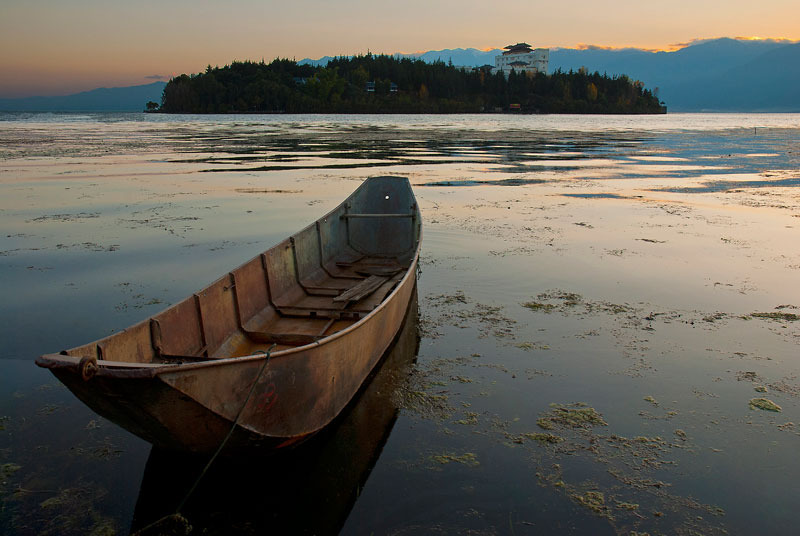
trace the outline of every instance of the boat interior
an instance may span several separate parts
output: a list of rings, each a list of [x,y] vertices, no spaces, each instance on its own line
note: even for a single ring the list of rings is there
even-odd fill
[[[415,259],[419,243],[421,223],[417,206],[407,180],[399,177],[377,177],[366,180],[348,200],[321,219],[225,275],[201,291],[149,319],[103,339],[62,353],[80,357],[93,357],[107,366],[141,366],[202,361],[280,351],[313,343],[348,328],[380,305],[403,278]]]

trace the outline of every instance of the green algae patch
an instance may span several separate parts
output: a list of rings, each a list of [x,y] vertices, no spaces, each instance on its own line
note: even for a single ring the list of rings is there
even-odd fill
[[[478,422],[478,413],[472,412],[466,412],[466,418],[454,421],[455,424],[466,425],[476,425]]]
[[[13,463],[6,463],[0,466],[0,478],[4,479],[15,473],[22,468],[20,465]]]
[[[455,381],[461,383],[471,383],[474,381],[470,378],[469,378],[461,376],[451,376],[451,381]]]
[[[537,425],[544,430],[551,430],[557,426],[573,428],[590,428],[594,426],[607,426],[600,413],[593,408],[583,403],[575,403],[566,405],[556,404],[551,404],[552,411],[545,414],[537,420]]]
[[[599,491],[588,491],[582,494],[575,493],[570,495],[571,498],[581,505],[587,508],[593,512],[602,516],[610,518],[611,516],[609,507],[605,503],[605,497],[603,493]]]
[[[637,436],[632,439],[633,442],[639,443],[660,442],[661,442],[661,439],[657,437],[658,438],[650,438],[646,436]]]
[[[423,390],[416,389],[410,386],[405,386],[398,389],[395,394],[398,405],[402,408],[413,412],[423,417],[438,420],[449,419],[453,410],[449,402],[449,397],[444,394],[433,394]]]
[[[447,454],[435,455],[431,457],[432,460],[443,465],[453,462],[460,463],[467,466],[474,467],[479,465],[476,454],[469,452],[467,452],[461,455]]]
[[[564,441],[564,439],[557,435],[549,433],[523,433],[523,437],[543,443],[554,444]]]
[[[537,425],[541,428],[545,430],[551,430],[555,427],[554,426],[551,420],[547,418],[542,417],[537,420]]]
[[[520,304],[526,308],[535,311],[541,311],[546,313],[550,313],[557,308],[554,304],[545,303],[534,301],[526,302]]]
[[[643,398],[644,401],[646,401],[655,406],[658,406],[659,404],[657,400],[653,397],[649,395]]]
[[[113,519],[103,515],[98,511],[96,506],[108,493],[101,488],[83,487],[63,489],[55,495],[39,503],[41,515],[47,520],[47,525],[38,533],[45,534],[85,534],[89,536],[112,536],[118,533]]]
[[[764,386],[757,386],[753,389],[757,392],[764,393],[768,392],[768,389]]]
[[[548,350],[550,349],[549,345],[536,342],[526,342],[528,341],[516,344],[515,347],[526,351],[535,350]]]
[[[777,412],[781,412],[782,408],[778,405],[772,401],[766,398],[754,398],[750,400],[749,405],[750,409],[759,409],[767,411]]]
[[[583,297],[576,293],[574,293],[559,291],[561,292],[557,292],[549,294],[541,294],[536,297],[543,299],[556,299],[560,300],[567,306],[573,306],[583,302]]]
[[[757,318],[761,318],[765,319],[781,321],[792,322],[800,320],[800,316],[794,313],[778,312],[761,312],[757,313],[752,313],[751,316]]]

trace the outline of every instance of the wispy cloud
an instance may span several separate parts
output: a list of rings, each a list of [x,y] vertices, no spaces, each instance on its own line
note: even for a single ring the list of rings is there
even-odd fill
[[[737,36],[729,38],[741,41],[760,41],[774,43],[782,43],[791,44],[800,42],[798,40],[786,38],[765,38],[757,36]],[[679,50],[690,46],[702,44],[719,39],[721,37],[715,37],[711,38],[697,38],[684,42],[674,43],[667,46],[666,50],[671,51]]]
[[[165,75],[161,75],[155,74],[156,75],[151,75],[145,76],[146,79],[159,80],[164,80],[169,78],[169,77]]]
[[[669,44],[666,49],[670,51],[676,51],[690,46],[702,44],[719,39],[719,37],[713,37],[711,38],[696,38],[683,42]]]
[[[608,46],[598,45],[583,43],[578,43],[575,47],[575,49],[580,50],[598,50],[611,51],[634,50],[640,50],[646,52],[658,52],[663,50],[661,49],[654,49],[638,47],[632,47],[628,46],[622,47]],[[555,47],[554,50],[565,49],[562,47]]]
[[[578,43],[575,48],[579,50],[617,50],[620,48],[608,46],[597,45],[582,43]]]
[[[800,41],[794,39],[779,37],[781,38],[766,38],[755,36],[738,36],[734,38],[738,40],[755,41],[762,41],[778,43],[782,43],[791,44],[800,42]]]

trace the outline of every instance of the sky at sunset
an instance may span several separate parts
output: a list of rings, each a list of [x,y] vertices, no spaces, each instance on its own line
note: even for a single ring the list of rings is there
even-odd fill
[[[258,0],[231,0],[224,2],[205,0],[69,0],[2,0],[0,7],[0,97],[67,94],[94,88],[143,84],[180,74],[199,72],[209,64],[222,66],[234,60],[270,60],[279,57],[300,59],[371,52],[378,53],[412,52],[450,48],[498,49],[512,42],[525,41],[536,47],[567,48],[590,45],[668,50],[697,39],[720,37],[748,37],[800,39],[800,3],[796,0],[675,0],[668,2],[633,0],[545,2],[534,0],[507,0],[501,3],[470,0],[407,0],[392,2],[357,0],[296,0],[285,2]]]

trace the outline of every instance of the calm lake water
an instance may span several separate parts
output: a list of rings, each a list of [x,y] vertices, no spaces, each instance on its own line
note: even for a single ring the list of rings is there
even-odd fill
[[[800,114],[670,114],[663,116],[176,116],[133,114],[0,114],[0,534],[128,534],[175,510],[207,461],[158,451],[85,407],[33,360],[39,355],[82,344],[126,327],[184,298],[333,208],[366,177],[385,174],[409,176],[422,211],[424,240],[416,301],[396,346],[366,389],[334,425],[289,455],[241,457],[217,461],[181,510],[196,534],[314,533],[371,534],[794,534],[800,485],[800,158]]]

